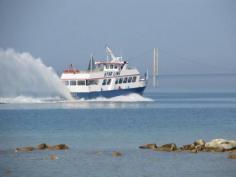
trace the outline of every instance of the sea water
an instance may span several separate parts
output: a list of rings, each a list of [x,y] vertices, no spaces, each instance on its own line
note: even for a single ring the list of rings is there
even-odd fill
[[[29,177],[102,177],[185,177],[193,176],[200,177],[235,177],[236,171],[236,161],[227,158],[228,153],[199,153],[195,154],[184,152],[157,152],[139,149],[140,144],[155,143],[159,145],[169,143],[175,143],[179,146],[192,143],[193,141],[201,138],[207,141],[217,138],[236,139],[236,92],[178,92],[172,91],[166,92],[147,89],[144,96],[132,95],[110,99],[99,99],[88,101],[81,100],[77,101],[39,100],[19,97],[18,101],[0,105],[0,176]],[[28,146],[35,146],[41,143],[45,143],[53,145],[62,143],[69,144],[69,150],[63,151],[36,151],[25,153],[15,152],[15,147]],[[120,151],[123,156],[117,157],[111,156],[113,151]],[[58,155],[58,160],[50,160],[49,156],[53,154]],[[23,103],[19,101],[23,99]]]

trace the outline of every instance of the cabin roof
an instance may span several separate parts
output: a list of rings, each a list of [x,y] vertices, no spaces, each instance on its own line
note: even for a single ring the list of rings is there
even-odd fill
[[[95,64],[110,64],[121,65],[129,62],[123,61],[96,61]]]

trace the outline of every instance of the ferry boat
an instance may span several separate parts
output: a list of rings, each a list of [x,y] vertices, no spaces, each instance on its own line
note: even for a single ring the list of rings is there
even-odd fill
[[[127,95],[131,93],[136,93],[142,95],[147,84],[148,79],[147,74],[141,75],[139,71],[135,68],[130,68],[127,61],[126,61],[121,57],[117,57],[113,54],[112,50],[108,47],[106,47],[107,58],[106,61],[94,61],[93,57],[90,58],[88,69],[85,71],[81,71],[76,69],[71,65],[69,69],[64,70],[64,71],[61,75],[61,79],[69,90],[72,96],[76,99],[91,99],[101,97],[109,98],[122,95]]]

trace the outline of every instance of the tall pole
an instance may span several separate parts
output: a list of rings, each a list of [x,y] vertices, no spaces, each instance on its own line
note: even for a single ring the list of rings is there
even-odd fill
[[[159,69],[159,50],[160,49],[156,48],[156,84],[157,88],[158,86],[159,82],[158,84]]]
[[[153,80],[153,87],[156,88],[157,86],[157,82],[158,68],[158,49],[156,48],[154,48],[153,53],[153,74],[152,72]]]

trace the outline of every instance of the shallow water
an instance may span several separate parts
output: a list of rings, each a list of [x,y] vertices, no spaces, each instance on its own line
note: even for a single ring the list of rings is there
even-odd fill
[[[154,143],[161,144],[175,142],[178,146],[191,143],[195,140],[201,138],[208,140],[216,138],[236,139],[236,92],[159,92],[148,89],[144,96],[154,100],[138,100],[138,102],[127,102],[127,100],[101,100],[70,102],[54,102],[18,104],[0,104],[0,176],[29,176],[33,177],[44,176],[56,176],[63,177],[68,176],[95,177],[114,177],[118,176],[127,177],[141,177],[162,176],[166,177],[181,176],[193,176],[220,177],[225,176],[234,177],[236,172],[236,161],[227,158],[228,153],[200,153],[196,154],[186,153],[178,153],[156,152],[138,149],[138,146],[147,143]],[[30,153],[15,153],[14,148],[21,146],[33,146],[42,143],[54,144],[65,143],[71,147],[68,151],[34,151]],[[124,155],[120,157],[112,157],[112,151],[119,151]],[[53,161],[48,158],[50,154],[55,154],[60,158]]]

